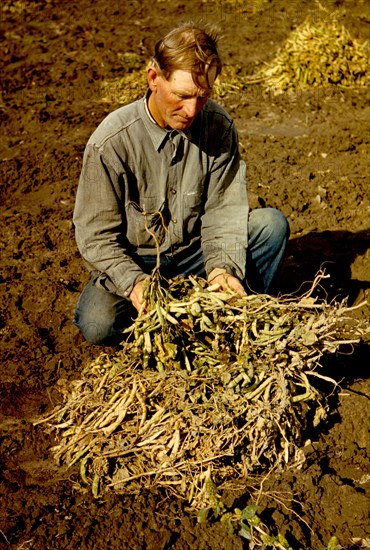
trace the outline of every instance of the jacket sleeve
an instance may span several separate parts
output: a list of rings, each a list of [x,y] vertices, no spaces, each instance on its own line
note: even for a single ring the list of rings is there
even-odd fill
[[[209,171],[208,190],[204,213],[202,219],[202,246],[207,276],[215,269],[223,269],[241,280],[245,279],[246,255],[248,240],[248,223],[249,209],[247,192],[246,171],[245,162],[240,157],[237,132],[234,125],[231,121],[220,138],[220,151],[214,158]]]
[[[124,175],[118,175],[114,169],[106,162],[102,153],[95,145],[88,144],[85,150],[82,169],[77,192],[73,219],[75,230],[77,246],[90,271],[96,271],[101,276],[97,279],[104,288],[121,296],[128,298],[135,283],[146,276],[129,255],[129,248],[124,238],[126,223],[124,208],[123,184],[120,180]]]

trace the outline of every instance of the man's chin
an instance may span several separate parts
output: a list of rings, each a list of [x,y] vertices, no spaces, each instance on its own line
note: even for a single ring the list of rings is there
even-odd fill
[[[176,118],[171,121],[171,126],[173,129],[180,130],[185,130],[189,128],[193,122],[194,119],[184,119]]]

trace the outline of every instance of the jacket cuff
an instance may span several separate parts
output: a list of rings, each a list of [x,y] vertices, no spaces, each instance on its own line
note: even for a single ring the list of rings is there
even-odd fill
[[[129,285],[128,288],[126,285],[123,290],[119,289],[118,294],[125,298],[129,300],[130,299],[130,295],[136,283],[149,277],[150,276],[146,273],[142,272],[140,274],[135,277]]]

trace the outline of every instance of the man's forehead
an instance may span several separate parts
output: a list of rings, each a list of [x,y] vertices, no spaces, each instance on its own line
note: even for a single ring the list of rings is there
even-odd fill
[[[199,95],[199,92],[211,91],[213,85],[216,77],[216,69],[213,67],[211,67],[208,76],[208,82],[205,76],[199,75],[197,79],[198,85],[194,82],[192,73],[188,71],[178,70],[173,71],[171,75],[168,80],[172,85],[185,91],[192,95]]]

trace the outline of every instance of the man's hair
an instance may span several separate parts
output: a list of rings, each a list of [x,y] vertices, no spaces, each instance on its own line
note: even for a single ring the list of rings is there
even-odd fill
[[[216,69],[216,77],[221,73],[222,64],[217,49],[217,37],[214,32],[205,30],[190,23],[186,23],[174,29],[169,33],[155,45],[154,54],[152,61],[159,69],[163,77],[169,79],[174,70],[183,70],[191,73],[195,84],[201,88],[205,88],[204,81],[206,86],[209,90],[211,86],[209,77],[211,69]]]

